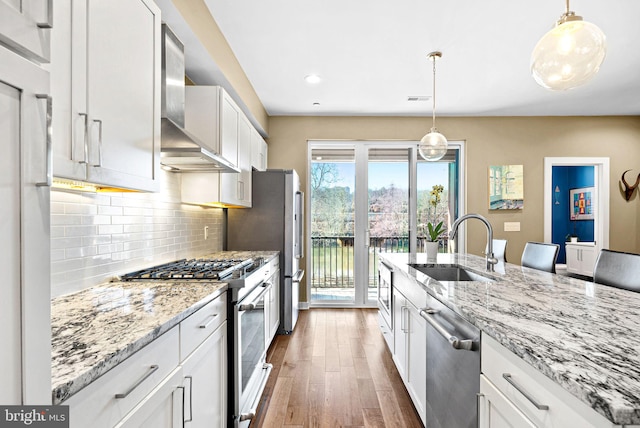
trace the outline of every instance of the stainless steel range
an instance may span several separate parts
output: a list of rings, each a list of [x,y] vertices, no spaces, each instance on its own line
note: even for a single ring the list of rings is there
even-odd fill
[[[155,279],[159,280],[182,279],[211,280],[220,280],[232,275],[235,271],[239,272],[246,267],[254,264],[253,259],[183,259],[181,260],[155,266],[130,273],[121,276],[120,279],[125,281],[132,280],[151,280]]]
[[[270,275],[269,266],[262,257],[245,259],[185,259],[148,268],[123,275],[118,279],[125,281],[210,281],[214,280],[226,282],[229,288],[227,295],[229,319],[227,323],[229,353],[228,357],[229,371],[233,376],[229,383],[229,427],[246,427],[255,415],[259,401],[272,368],[271,364],[266,363],[265,334],[267,323],[264,307],[265,297],[273,285],[267,281]]]

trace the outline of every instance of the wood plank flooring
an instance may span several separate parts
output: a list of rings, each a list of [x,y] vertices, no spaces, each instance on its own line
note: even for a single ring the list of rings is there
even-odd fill
[[[376,309],[313,309],[301,312],[295,331],[291,336],[277,336],[268,352],[267,359],[274,367],[267,384],[256,416],[250,428],[295,427],[423,427],[392,360],[379,328]]]

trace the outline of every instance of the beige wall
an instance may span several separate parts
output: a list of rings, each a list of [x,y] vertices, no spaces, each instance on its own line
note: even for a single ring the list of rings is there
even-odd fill
[[[571,156],[609,157],[611,162],[610,235],[610,249],[640,253],[640,198],[636,193],[631,201],[625,201],[618,187],[621,174],[625,169],[633,169],[635,174],[640,172],[640,117],[479,117],[457,118],[442,117],[437,119],[438,128],[449,140],[466,140],[467,212],[479,213],[487,217],[494,226],[496,238],[508,238],[507,260],[518,263],[526,241],[543,241],[543,158]],[[295,168],[300,175],[302,187],[306,190],[307,164],[307,140],[321,139],[390,140],[418,140],[429,130],[430,122],[424,118],[363,117],[271,117],[269,123],[269,168]],[[523,211],[488,212],[488,166],[501,164],[524,164],[525,207]],[[479,222],[468,222],[468,251],[480,255],[486,242],[486,231]],[[506,221],[520,221],[521,232],[504,232],[502,223]],[[306,301],[306,290],[302,290],[301,300]]]
[[[255,120],[254,125],[268,133],[268,115],[256,93],[223,35],[205,3],[204,0],[172,0],[175,6],[189,25],[220,70],[228,80],[231,86],[227,91],[235,90],[239,96],[233,98],[237,103],[246,105],[245,115]]]

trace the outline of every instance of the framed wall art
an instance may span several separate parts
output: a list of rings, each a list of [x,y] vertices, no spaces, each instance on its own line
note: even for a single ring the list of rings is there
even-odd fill
[[[594,187],[586,187],[582,188],[570,189],[570,195],[569,199],[570,203],[570,220],[594,220]]]
[[[489,209],[494,210],[522,210],[524,205],[523,176],[523,165],[502,165],[498,166],[489,166]]]

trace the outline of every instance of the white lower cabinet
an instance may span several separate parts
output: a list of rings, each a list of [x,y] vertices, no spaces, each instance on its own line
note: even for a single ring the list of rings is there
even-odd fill
[[[566,253],[567,272],[587,276],[593,276],[593,275],[597,254],[595,243],[591,242],[580,242],[576,243],[565,243]]]
[[[182,377],[182,367],[178,367],[147,396],[122,420],[114,427],[119,428],[180,428],[184,426],[183,421],[185,409],[184,404],[184,389],[181,385]]]
[[[182,364],[183,370],[186,407],[185,412],[185,427],[213,427],[222,428],[226,426],[227,420],[227,324],[225,320]]]
[[[222,428],[227,426],[227,345],[226,292],[223,293],[146,346],[126,359],[64,402],[70,409],[70,428],[102,428],[121,427],[125,428],[215,427]]]
[[[272,288],[266,298],[265,309],[267,313],[266,316],[267,322],[265,340],[266,340],[265,349],[268,349],[279,328],[280,318],[280,272],[277,266],[277,257],[276,260],[276,268],[272,272],[268,282],[272,284]]]
[[[596,427],[610,428],[616,426],[576,397],[511,352],[492,338],[483,333],[481,353],[481,386],[479,427],[484,428],[507,427],[526,427],[530,426],[550,428],[579,427],[583,428]]]
[[[122,421],[124,417],[133,418],[129,413],[140,404],[157,393],[159,398],[167,390],[163,389],[162,393],[156,392],[158,385],[164,384],[163,380],[169,376],[174,376],[179,363],[179,330],[176,326],[125,360],[61,404],[69,405],[70,413],[70,428],[110,428]]]
[[[419,311],[404,295],[394,289],[393,295],[394,299],[394,352],[393,359],[423,424],[426,424],[426,357],[427,345],[426,341],[427,333],[426,321],[420,316]]]
[[[480,377],[480,388],[479,407],[480,417],[478,424],[480,428],[511,428],[528,427],[535,428],[535,425],[505,396],[482,374]]]

